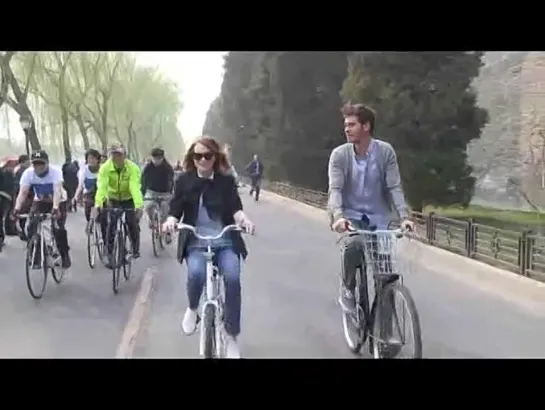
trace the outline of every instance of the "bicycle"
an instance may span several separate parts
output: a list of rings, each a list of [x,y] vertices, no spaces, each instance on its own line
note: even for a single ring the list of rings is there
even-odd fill
[[[121,271],[122,268],[125,281],[130,279],[132,268],[132,245],[129,238],[128,231],[129,233],[126,217],[126,212],[135,212],[135,209],[130,209],[111,207],[103,209],[107,214],[108,221],[107,236],[110,235],[110,225],[115,217],[116,224],[113,242],[112,254],[110,259],[112,274],[112,288],[115,295],[119,292],[119,286]],[[109,243],[109,237],[106,242]],[[126,245],[129,241],[129,246]]]
[[[349,349],[355,354],[359,354],[363,345],[369,338],[369,352],[375,359],[396,357],[406,343],[405,336],[401,330],[395,307],[395,297],[398,293],[406,303],[415,340],[415,344],[412,358],[422,358],[422,345],[420,321],[414,300],[408,288],[403,285],[403,276],[400,271],[396,253],[400,239],[406,236],[406,229],[387,230],[365,229],[356,229],[350,225],[348,231],[348,236],[361,236],[363,248],[362,259],[357,269],[355,293],[356,307],[355,312],[343,310],[342,317],[343,333]],[[375,295],[371,305],[369,304],[368,279],[367,272],[368,268],[373,275]],[[392,341],[394,328],[399,330],[400,341]],[[354,340],[350,335],[350,325],[354,326],[356,334]],[[341,276],[341,293],[343,284]]]
[[[206,261],[206,281],[204,297],[204,303],[202,307],[201,314],[203,318],[200,329],[200,333],[199,354],[207,359],[216,358],[224,358],[226,353],[226,347],[223,318],[224,306],[224,287],[221,279],[222,273],[216,265],[211,245],[212,241],[219,239],[228,232],[233,231],[244,231],[237,225],[228,225],[216,236],[202,236],[197,233],[195,227],[182,223],[178,223],[178,230],[186,229],[193,233],[197,239],[203,240],[207,242],[207,248],[204,254]]]
[[[155,257],[159,257],[159,251],[165,249],[164,243],[166,234],[162,232],[161,227],[162,219],[162,211],[163,203],[170,199],[167,197],[157,196],[159,197],[147,198],[143,198],[147,201],[154,201],[151,219],[151,227],[153,252]]]
[[[26,250],[25,265],[27,286],[30,294],[34,299],[41,299],[44,293],[47,281],[48,273],[50,269],[54,280],[58,285],[62,282],[65,272],[62,266],[62,259],[54,238],[53,231],[56,227],[56,220],[52,218],[52,213],[35,213],[33,214],[25,214],[19,215],[19,218],[28,218],[26,226],[27,231],[31,218],[38,221],[36,231],[27,243]],[[33,286],[31,278],[31,271],[34,270],[34,261],[36,256],[36,252],[40,252],[40,268],[43,272],[43,281],[36,291]],[[50,224],[45,223],[50,221]]]

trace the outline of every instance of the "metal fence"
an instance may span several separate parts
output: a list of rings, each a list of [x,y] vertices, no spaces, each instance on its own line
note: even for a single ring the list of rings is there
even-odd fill
[[[425,214],[412,212],[411,217],[416,223],[416,231],[418,239],[428,244],[495,266],[541,281],[545,281],[545,236],[537,235],[528,230],[520,232],[501,229],[477,223],[472,220],[459,220],[440,216],[433,213]],[[327,193],[294,186],[287,183],[264,181],[262,185],[264,189],[289,198],[317,207],[325,209],[327,204]]]

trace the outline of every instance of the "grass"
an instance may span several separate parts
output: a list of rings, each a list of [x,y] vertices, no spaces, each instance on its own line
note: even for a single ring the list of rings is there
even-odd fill
[[[439,215],[455,219],[468,219],[473,218],[477,223],[489,225],[499,228],[508,229],[531,229],[539,226],[543,226],[545,222],[545,215],[537,212],[509,210],[505,210],[474,205],[472,205],[466,208],[462,208],[458,206],[452,206],[445,208],[426,207],[424,213],[434,212]]]

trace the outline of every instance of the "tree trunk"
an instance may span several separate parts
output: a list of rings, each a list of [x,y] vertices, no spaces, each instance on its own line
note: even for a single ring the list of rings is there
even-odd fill
[[[80,108],[78,107],[75,112],[74,118],[75,120],[81,135],[84,147],[86,151],[90,149],[90,142],[89,137],[87,132],[87,128],[84,123],[81,113]]]

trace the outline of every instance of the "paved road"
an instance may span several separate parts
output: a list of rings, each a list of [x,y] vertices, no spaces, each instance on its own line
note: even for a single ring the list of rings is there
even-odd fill
[[[143,271],[155,263],[151,256],[148,235],[143,236],[143,257],[133,265],[133,275],[130,282],[122,284],[122,289],[118,295],[114,295],[111,289],[111,273],[101,266],[92,271],[87,264],[86,242],[83,232],[85,220],[81,212],[77,214],[69,214],[67,224],[72,253],[73,265],[64,283],[57,286],[50,277],[43,299],[39,301],[33,300],[27,290],[24,269],[23,243],[17,238],[9,238],[7,246],[0,255],[0,358],[66,358],[70,357],[93,358],[110,358],[114,357],[137,292]]]
[[[248,239],[250,254],[243,271],[243,331],[240,341],[243,356],[250,358],[352,358],[344,344],[340,323],[340,315],[336,300],[337,294],[339,258],[334,235],[328,232],[324,216],[320,212],[267,193],[259,204],[252,203],[244,192],[246,210],[258,227],[258,235]],[[499,287],[485,279],[467,276],[468,269],[453,270],[452,262],[426,256],[420,260],[412,275],[406,279],[419,309],[423,331],[424,356],[430,358],[462,358],[545,357],[545,290],[507,283]],[[196,358],[198,349],[198,336],[184,337],[180,331],[180,321],[186,306],[185,283],[185,267],[165,257],[157,277],[149,315],[138,340],[135,352],[136,357],[161,357]]]
[[[185,268],[172,259],[170,250],[160,259],[152,258],[147,228],[143,229],[142,258],[135,264],[133,277],[117,296],[112,294],[110,273],[103,268],[92,271],[87,266],[82,214],[69,215],[68,226],[74,264],[69,277],[59,287],[50,281],[43,299],[36,303],[28,294],[24,277],[22,243],[13,238],[0,256],[0,357],[54,357],[114,357],[133,306],[143,272],[148,268],[155,267],[155,285],[149,301],[149,312],[142,326],[134,351],[134,357],[168,357],[197,358],[198,336],[184,337],[179,330],[179,323],[186,305],[185,284]],[[317,210],[265,193],[260,204],[252,203],[244,192],[246,209],[258,226],[258,235],[247,239],[250,252],[243,274],[243,333],[240,338],[242,354],[250,358],[352,358],[342,339],[339,309],[336,303],[339,258],[334,235],[328,232],[323,215]],[[507,274],[495,276],[473,274],[478,270],[474,262],[442,256],[428,250],[419,258],[420,263],[406,280],[419,309],[423,331],[424,355],[431,358],[545,357],[545,289],[537,286],[517,283]]]

